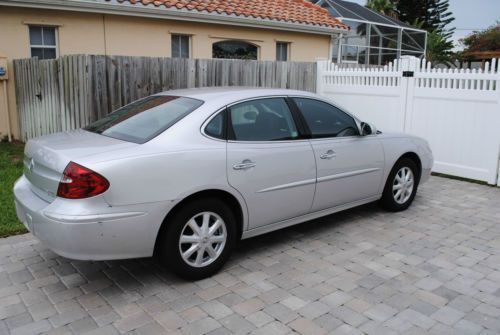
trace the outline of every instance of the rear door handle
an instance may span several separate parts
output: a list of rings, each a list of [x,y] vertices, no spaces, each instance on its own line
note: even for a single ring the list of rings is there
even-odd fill
[[[320,156],[321,159],[329,159],[334,158],[336,157],[336,153],[332,150],[328,150],[328,151]]]
[[[236,170],[243,170],[251,168],[256,166],[256,163],[255,163],[248,159],[246,159],[242,161],[242,163],[234,165],[233,164],[233,169]]]

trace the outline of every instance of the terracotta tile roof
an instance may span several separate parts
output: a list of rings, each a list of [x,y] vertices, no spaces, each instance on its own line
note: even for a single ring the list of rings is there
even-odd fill
[[[331,16],[327,10],[311,3],[306,0],[116,0],[121,3],[127,2],[134,5],[138,5],[162,7],[169,9],[185,10],[209,13],[217,13],[223,15],[233,15],[241,17],[264,19],[292,23],[306,24],[327,27],[345,29],[349,29],[346,25],[342,24],[341,21]]]

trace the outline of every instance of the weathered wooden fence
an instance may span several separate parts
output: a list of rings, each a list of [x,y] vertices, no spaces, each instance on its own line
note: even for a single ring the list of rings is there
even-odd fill
[[[118,108],[135,100],[158,92],[181,88],[220,86],[243,86],[288,88],[315,91],[316,79],[316,64],[301,62],[249,61],[237,60],[161,58],[140,57],[83,55],[71,55],[52,60],[40,60],[36,58],[15,60],[14,65],[17,105],[20,128],[23,140],[54,132],[80,128]]]

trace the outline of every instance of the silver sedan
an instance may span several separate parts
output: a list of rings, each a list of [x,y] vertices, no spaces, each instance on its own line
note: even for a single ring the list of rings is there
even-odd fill
[[[14,186],[17,215],[29,230],[55,252],[68,258],[84,260],[102,260],[147,257],[157,254],[175,273],[188,278],[204,278],[217,272],[228,258],[237,241],[377,200],[389,211],[402,211],[412,204],[419,184],[428,179],[434,161],[427,141],[410,135],[383,133],[319,96],[307,92],[275,89],[214,88],[171,91],[144,98],[123,107],[83,129],[44,136],[29,141],[25,148],[24,174]]]

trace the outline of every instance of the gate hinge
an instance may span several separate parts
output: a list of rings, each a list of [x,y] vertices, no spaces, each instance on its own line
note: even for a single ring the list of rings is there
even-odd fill
[[[403,72],[402,76],[405,77],[414,77],[414,71],[403,71]]]

